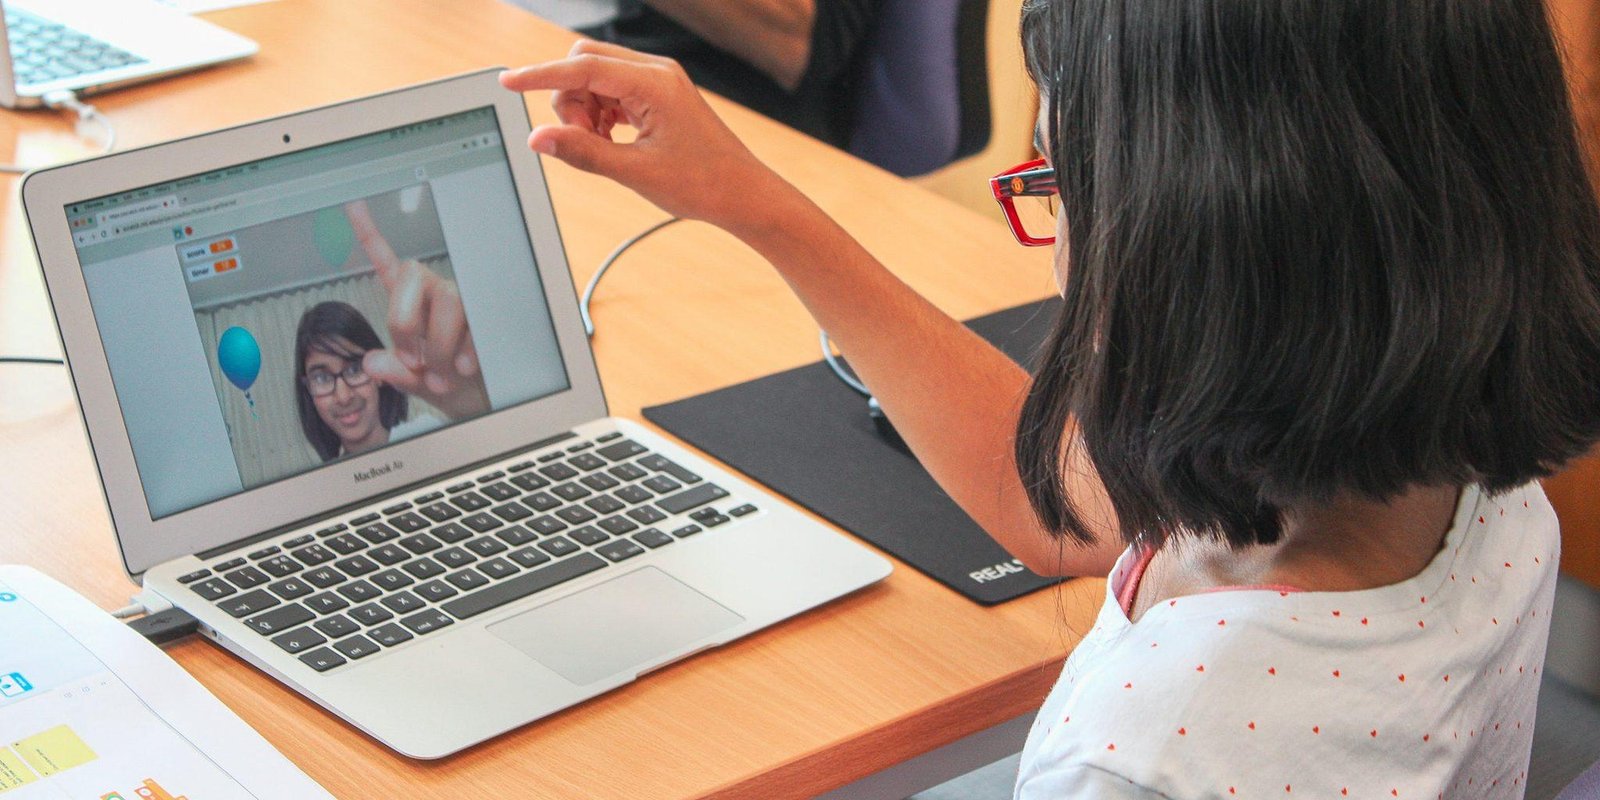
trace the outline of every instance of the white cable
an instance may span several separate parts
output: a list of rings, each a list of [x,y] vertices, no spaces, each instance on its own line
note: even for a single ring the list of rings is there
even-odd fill
[[[601,279],[621,255],[632,246],[650,235],[681,220],[680,218],[672,217],[650,227],[621,243],[601,264],[586,286],[580,301],[580,315],[586,334],[591,337],[596,333],[590,310],[591,301]]]
[[[154,615],[172,608],[173,604],[164,597],[150,590],[146,589],[130,597],[130,604],[114,611],[110,612],[113,617],[119,619],[125,619],[142,615]]]
[[[862,381],[848,372],[843,364],[834,353],[830,337],[825,330],[819,330],[819,342],[824,360],[839,379],[848,386],[863,396],[871,398],[872,394]]]
[[[94,106],[80,101],[74,92],[61,90],[48,93],[41,99],[48,107],[58,110],[69,110],[76,113],[75,131],[81,138],[90,139],[90,125],[97,122],[104,130],[104,142],[101,154],[111,153],[115,148],[117,136],[115,128],[111,121]],[[23,174],[38,168],[11,164],[0,164],[0,174]]]
[[[111,616],[117,619],[127,619],[147,613],[142,603],[133,603],[120,609],[110,612]]]

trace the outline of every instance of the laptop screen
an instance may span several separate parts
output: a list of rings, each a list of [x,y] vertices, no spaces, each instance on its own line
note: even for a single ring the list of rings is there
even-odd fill
[[[487,107],[69,205],[65,208],[149,510],[157,519],[413,437],[436,434],[456,423],[570,388],[493,109]]]

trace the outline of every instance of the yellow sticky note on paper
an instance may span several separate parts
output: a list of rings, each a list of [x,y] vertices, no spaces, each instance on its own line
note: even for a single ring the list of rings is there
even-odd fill
[[[63,724],[18,741],[13,746],[22,759],[41,776],[48,777],[58,772],[96,760],[98,755],[68,726]]]
[[[35,773],[9,748],[0,747],[0,793],[23,786],[38,779]]]

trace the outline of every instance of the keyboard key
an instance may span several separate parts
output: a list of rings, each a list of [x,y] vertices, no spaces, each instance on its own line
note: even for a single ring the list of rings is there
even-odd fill
[[[608,534],[593,526],[583,526],[572,531],[567,535],[572,539],[586,546],[593,546],[611,538]]]
[[[707,527],[715,527],[725,523],[731,521],[731,518],[724,515],[718,514],[699,521]]]
[[[495,557],[478,564],[477,569],[492,579],[502,579],[518,572],[517,567],[503,558]]]
[[[382,592],[366,580],[359,580],[339,588],[335,590],[341,595],[355,603],[365,602],[379,597]]]
[[[694,484],[703,480],[700,476],[694,473],[659,454],[652,454],[640,459],[637,463],[655,472],[665,472],[685,484]]]
[[[349,616],[357,622],[365,626],[370,626],[393,619],[393,614],[376,603],[370,603],[350,609]]]
[[[505,482],[496,482],[483,487],[480,491],[492,500],[496,502],[502,502],[518,496],[522,492]]]
[[[512,473],[519,473],[532,468],[535,466],[535,462],[530,460],[531,461],[524,461],[508,467],[508,471]]]
[[[553,481],[565,481],[577,477],[580,473],[575,469],[565,464],[558,463],[539,468],[539,472]]]
[[[240,566],[242,566],[247,562],[242,558],[235,558],[217,564],[213,566],[214,571],[221,573],[226,572]]]
[[[418,580],[424,580],[442,574],[446,571],[444,567],[432,559],[422,558],[408,563],[402,566],[403,570]]]
[[[452,569],[464,566],[477,560],[475,556],[460,547],[452,547],[440,551],[434,554],[433,558],[446,567]]]
[[[348,526],[343,523],[339,523],[321,529],[316,532],[317,538],[326,538],[340,532],[347,530]]]
[[[505,472],[499,470],[480,476],[476,480],[477,483],[482,484],[487,484],[497,481],[505,476]]]
[[[276,555],[261,561],[257,565],[260,569],[274,577],[281,578],[303,569],[302,565],[290,557],[282,555]]]
[[[612,535],[619,536],[639,529],[639,525],[624,517],[620,516],[613,516],[602,520],[598,523],[601,528]]]
[[[224,575],[227,580],[240,589],[247,589],[267,583],[269,579],[267,575],[257,568],[247,566]]]
[[[642,453],[648,452],[646,448],[631,440],[623,440],[601,448],[596,452],[614,462],[627,460]]]
[[[715,484],[707,483],[658,500],[657,505],[669,514],[678,514],[728,496],[728,492]]]
[[[507,544],[513,546],[517,546],[537,540],[537,535],[520,525],[513,525],[496,533],[496,537]]]
[[[434,528],[429,533],[445,543],[453,544],[472,537],[472,531],[459,523],[451,522]]]
[[[622,437],[624,435],[619,432],[610,432],[596,437],[596,441],[603,443],[613,441]]]
[[[455,508],[445,503],[434,503],[419,509],[422,514],[437,523],[446,521],[455,518],[462,513]]]
[[[569,523],[576,525],[581,524],[595,520],[597,516],[595,513],[581,506],[570,506],[556,511],[556,516]]]
[[[469,480],[452,485],[446,488],[446,491],[453,495],[474,488],[476,484]]]
[[[186,574],[178,578],[179,584],[188,584],[211,575],[211,571],[207,569],[201,569]]]
[[[259,560],[268,556],[274,555],[280,553],[280,548],[276,546],[271,546],[249,553],[247,557],[251,560]]]
[[[367,633],[369,637],[384,647],[393,647],[415,638],[407,630],[398,624],[390,623],[370,629]]]
[[[459,594],[454,588],[442,581],[431,581],[416,587],[415,591],[419,596],[428,601],[437,603]]]
[[[685,538],[701,532],[703,529],[698,525],[691,524],[676,529],[672,531],[672,535],[678,538]]]
[[[621,481],[626,482],[631,482],[646,477],[649,473],[633,464],[623,464],[609,468],[607,471]]]
[[[349,602],[336,594],[329,592],[325,592],[305,599],[302,604],[317,614],[329,614],[349,607]]]
[[[565,456],[564,451],[559,450],[545,453],[537,457],[537,462],[542,463],[548,463],[559,459]]]
[[[380,567],[377,563],[363,555],[357,555],[334,562],[334,566],[352,577],[358,577],[375,571]]]
[[[528,524],[533,530],[542,535],[547,536],[552,535],[566,529],[567,524],[552,516],[547,515],[533,520]]]
[[[617,490],[613,495],[618,499],[631,505],[633,505],[650,500],[654,495],[650,490],[646,489],[639,485],[630,485]]]
[[[510,482],[525,491],[534,491],[551,485],[549,481],[537,475],[531,473],[512,477]]]
[[[605,561],[590,553],[582,553],[577,556],[526,572],[493,585],[485,589],[444,603],[440,608],[459,619],[466,619],[535,593],[555,586],[606,566]]]
[[[609,475],[602,473],[594,473],[582,477],[579,482],[593,491],[600,492],[606,491],[617,487],[621,485],[620,481]]]
[[[326,545],[336,553],[342,555],[349,555],[366,548],[368,544],[348,533],[343,533],[326,540]]]
[[[602,468],[607,466],[607,462],[593,453],[581,453],[567,460],[568,464],[581,470],[587,472]]]
[[[308,544],[314,541],[314,536],[311,534],[306,534],[287,541],[283,545],[285,549],[289,549],[298,548]]]
[[[631,518],[642,525],[651,525],[667,519],[667,515],[652,505],[646,505],[632,509],[627,512],[627,516]]]
[[[409,512],[388,518],[388,523],[403,534],[414,533],[427,527],[433,523],[416,513]]]
[[[741,517],[749,514],[754,513],[758,510],[756,506],[747,503],[734,508],[729,511],[730,516]]]
[[[462,523],[473,530],[479,533],[483,533],[504,526],[503,522],[487,513],[477,513],[463,519]]]
[[[385,566],[392,566],[410,558],[412,554],[393,543],[386,543],[369,551],[366,555]]]
[[[587,507],[599,514],[611,514],[623,510],[626,506],[624,503],[610,496],[603,495],[588,500],[584,503]]]
[[[481,537],[466,543],[465,547],[480,556],[485,557],[506,551],[507,546],[496,538],[488,537]]]
[[[350,520],[351,527],[358,527],[375,522],[380,519],[380,514],[374,512],[360,516]]]
[[[588,497],[592,494],[589,490],[577,484],[577,483],[561,483],[551,489],[551,493],[569,502],[577,501],[583,498]]]
[[[321,544],[312,544],[311,546],[292,551],[293,556],[306,565],[314,567],[332,560],[337,557],[334,552]]]
[[[318,588],[327,588],[346,581],[347,577],[331,567],[318,567],[305,573],[302,578]]]
[[[529,568],[550,561],[552,557],[534,547],[527,547],[509,553],[507,557],[522,567]]]
[[[451,574],[446,577],[446,581],[463,591],[470,591],[481,587],[489,583],[489,579],[482,574],[471,568],[467,568]]]
[[[256,590],[234,597],[226,599],[216,605],[234,618],[240,618],[263,611],[278,605],[280,601],[274,596],[264,590]]]
[[[414,503],[419,506],[432,503],[437,500],[441,499],[445,496],[443,492],[439,491],[434,491],[414,498]]]
[[[618,562],[642,554],[646,550],[630,540],[618,539],[596,548],[597,552],[614,562]]]
[[[521,502],[535,511],[541,513],[548,512],[561,506],[563,502],[548,492],[539,492],[524,498]]]
[[[642,482],[642,485],[659,494],[669,494],[681,488],[682,484],[665,475],[655,475]]]
[[[285,600],[293,600],[311,594],[314,590],[311,585],[298,578],[291,577],[270,585],[269,590],[279,597]]]
[[[567,448],[566,452],[570,454],[580,452],[594,447],[594,443],[590,442],[584,442]]]
[[[540,542],[537,546],[553,556],[560,557],[576,552],[580,549],[575,543],[563,536],[559,535]]]
[[[411,508],[412,504],[406,500],[399,503],[386,507],[381,510],[383,515],[394,515]]]
[[[453,620],[445,614],[439,611],[430,609],[399,620],[401,624],[417,635],[423,635],[453,624]]]
[[[416,595],[409,591],[402,591],[384,598],[380,602],[387,608],[397,614],[405,614],[423,609],[427,605]]]
[[[296,603],[273,609],[246,619],[245,624],[260,634],[271,635],[285,631],[311,621],[315,615],[304,607]]]
[[[465,512],[474,512],[490,506],[489,500],[476,492],[469,491],[451,498],[450,502]]]
[[[671,536],[655,528],[649,528],[633,535],[631,538],[637,542],[653,549],[669,544],[675,541]]]
[[[385,591],[395,591],[411,585],[416,581],[399,570],[391,569],[373,575],[370,580],[379,588]]]
[[[197,595],[208,601],[215,601],[233,594],[237,591],[233,586],[218,578],[212,578],[195,584],[190,587]]]
[[[272,642],[290,654],[295,654],[307,649],[328,642],[327,638],[316,631],[302,627],[279,635],[271,639]]]
[[[492,509],[492,513],[507,522],[516,522],[533,516],[533,512],[518,502],[508,502]]]
[[[437,539],[425,533],[419,533],[402,539],[397,543],[411,553],[419,555],[439,548],[443,546]]]
[[[335,615],[317,621],[313,626],[319,631],[329,637],[336,639],[360,631],[360,626],[344,615]]]
[[[323,647],[300,655],[300,660],[308,666],[318,672],[325,672],[349,662],[330,648]]]
[[[356,635],[334,643],[333,647],[349,659],[354,660],[370,655],[379,651],[379,646],[364,636]]]
[[[372,544],[377,544],[398,538],[399,534],[395,529],[383,523],[375,523],[364,527],[356,528],[355,533]]]

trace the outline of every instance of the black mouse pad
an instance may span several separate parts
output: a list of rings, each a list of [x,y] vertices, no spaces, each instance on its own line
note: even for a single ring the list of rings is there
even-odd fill
[[[876,433],[861,396],[843,384],[824,363],[820,362],[645,410],[645,418],[788,498],[873,544],[980,604],[993,605],[1058,582],[1024,569],[949,498],[913,457],[887,443]],[[1048,333],[1060,301],[1051,299],[1008,309],[970,321],[966,324],[1020,363],[1028,365]]]

